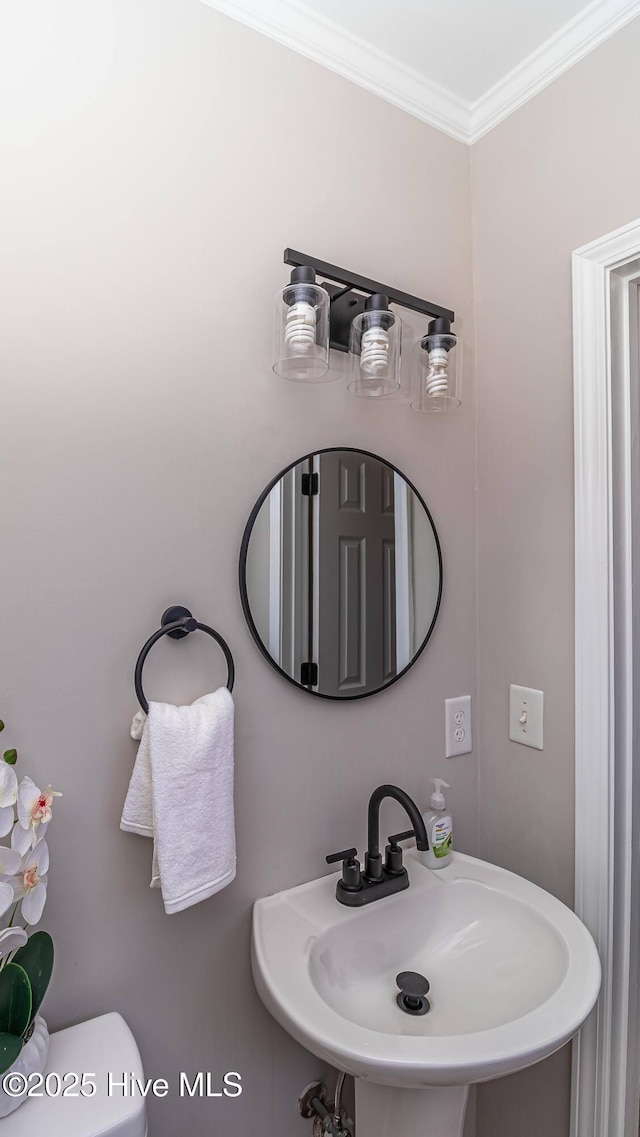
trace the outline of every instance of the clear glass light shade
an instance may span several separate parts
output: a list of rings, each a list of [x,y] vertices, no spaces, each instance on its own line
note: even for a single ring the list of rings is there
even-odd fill
[[[429,334],[417,342],[415,352],[414,396],[411,403],[412,409],[425,413],[441,413],[455,409],[461,404],[460,387],[460,348],[455,335],[450,332],[446,334]]]
[[[286,379],[299,382],[318,382],[330,380],[335,377],[329,374],[329,296],[324,288],[309,282],[292,282],[276,295],[275,304],[274,347],[274,372]]]
[[[402,320],[386,308],[367,310],[353,319],[350,332],[350,373],[348,391],[362,397],[381,397],[397,391],[400,385],[401,342]]]

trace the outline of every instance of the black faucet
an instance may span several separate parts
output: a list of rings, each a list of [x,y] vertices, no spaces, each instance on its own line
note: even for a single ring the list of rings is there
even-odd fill
[[[406,792],[397,786],[385,784],[374,790],[369,800],[368,813],[368,847],[365,857],[364,873],[360,868],[355,848],[326,856],[327,863],[343,862],[342,877],[336,885],[336,896],[339,902],[348,906],[361,906],[383,897],[407,889],[410,883],[407,871],[402,862],[402,850],[399,845],[399,841],[415,836],[417,848],[423,852],[429,849],[428,837],[422,817],[416,804]],[[388,797],[393,798],[404,807],[413,825],[412,829],[389,837],[389,842],[386,847],[384,865],[379,848],[379,812],[382,801]]]

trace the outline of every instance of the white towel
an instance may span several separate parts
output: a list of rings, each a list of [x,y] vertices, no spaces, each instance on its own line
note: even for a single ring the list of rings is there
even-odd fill
[[[234,769],[234,703],[230,692],[225,687],[198,699],[190,706],[177,707],[162,703],[150,703],[148,717],[140,710],[134,717],[130,734],[140,743],[120,823],[120,829],[153,838],[154,844],[151,887],[161,887],[166,913],[175,913],[209,897],[230,883],[236,875],[236,859],[233,793]]]

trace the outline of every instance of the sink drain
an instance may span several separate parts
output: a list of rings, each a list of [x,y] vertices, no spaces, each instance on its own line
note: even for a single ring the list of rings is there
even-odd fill
[[[431,1008],[430,1002],[426,997],[430,987],[429,981],[417,972],[407,971],[397,974],[396,983],[400,990],[396,998],[397,1004],[403,1012],[411,1015],[418,1016],[427,1014]]]

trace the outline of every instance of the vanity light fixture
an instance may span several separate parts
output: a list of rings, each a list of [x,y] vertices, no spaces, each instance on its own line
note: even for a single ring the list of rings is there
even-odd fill
[[[348,390],[361,397],[384,397],[400,389],[402,321],[389,305],[397,305],[430,317],[428,329],[416,345],[412,408],[423,412],[448,410],[459,405],[459,369],[456,365],[456,337],[451,328],[454,312],[431,302],[290,249],[284,251],[284,262],[292,268],[290,283],[276,296],[276,305],[273,370],[285,378],[303,382],[319,382],[339,378],[329,368],[329,348],[350,353]]]

